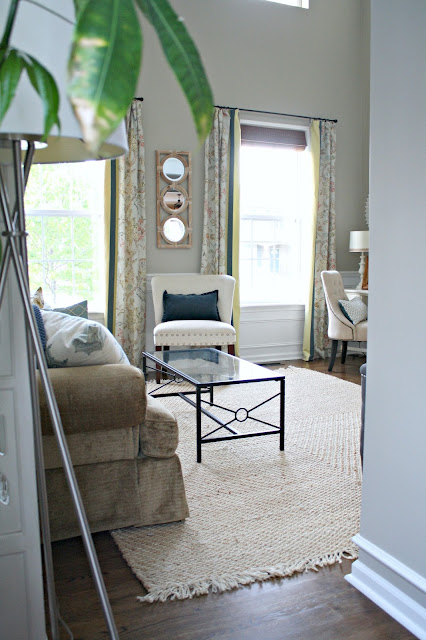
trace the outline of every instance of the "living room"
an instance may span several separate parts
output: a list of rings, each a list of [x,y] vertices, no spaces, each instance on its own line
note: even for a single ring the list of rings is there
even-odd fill
[[[351,284],[358,270],[359,255],[349,253],[349,231],[365,228],[365,202],[370,190],[372,263],[370,272],[375,293],[369,304],[370,332],[376,339],[369,344],[369,397],[364,477],[361,552],[357,587],[419,638],[424,637],[424,591],[426,568],[421,544],[425,529],[424,508],[414,508],[424,502],[424,467],[420,456],[424,444],[422,386],[422,369],[418,356],[403,337],[403,308],[420,304],[420,317],[425,303],[417,297],[425,262],[420,242],[425,223],[418,204],[425,195],[421,176],[425,166],[421,150],[410,148],[409,177],[395,146],[381,147],[386,139],[381,113],[392,99],[401,111],[389,114],[384,123],[395,128],[402,112],[406,129],[420,136],[416,122],[425,104],[425,91],[404,70],[414,64],[409,50],[399,60],[380,29],[388,16],[396,34],[405,2],[372,2],[374,28],[371,53],[372,95],[370,115],[370,5],[369,1],[311,0],[309,10],[260,0],[219,0],[213,4],[186,0],[172,2],[199,48],[213,90],[215,104],[249,110],[337,120],[336,188],[336,265]],[[156,274],[199,273],[203,230],[204,151],[197,139],[190,110],[164,58],[153,29],[144,21],[144,61],[136,95],[144,98],[142,105],[145,152],[147,279]],[[164,251],[156,247],[156,153],[158,149],[183,150],[192,152],[193,232],[191,248]],[[258,362],[285,362],[301,358],[302,347],[300,307],[279,304],[266,308],[241,305],[241,355]],[[199,638],[216,637],[210,629],[197,636],[197,597],[190,610],[183,602],[143,604],[140,628],[125,630],[125,612],[120,612],[121,637],[166,637],[176,627],[175,637]],[[114,601],[128,598],[136,608],[132,580],[124,563],[114,565]],[[89,586],[79,541],[73,540],[62,555],[61,570],[64,574],[77,556],[82,578],[80,606]],[[374,635],[364,618],[361,635],[356,636],[349,620],[346,635],[333,635],[324,621],[320,637],[412,637],[400,627],[387,627],[386,635]],[[415,2],[402,31],[405,45],[425,26],[425,11]],[[260,631],[267,637],[313,637],[315,624],[286,636],[284,627]],[[392,59],[388,66],[402,69],[397,78],[401,89],[391,88],[391,79],[378,67],[385,53]],[[79,637],[103,637],[102,617],[92,611],[88,614],[99,620],[100,628],[82,625]],[[263,327],[276,325],[280,338],[275,358]],[[220,616],[220,594],[200,598],[210,600],[204,616]],[[152,309],[148,290],[147,346],[152,344]],[[246,629],[242,632],[223,629],[221,637],[255,637]],[[389,239],[394,239],[403,259],[395,269],[395,252],[389,252]],[[151,628],[143,630],[144,608],[154,607],[149,615]],[[128,582],[121,595],[116,587],[125,575]],[[113,553],[104,539],[105,562]],[[188,628],[176,621],[182,616],[189,616]],[[394,291],[398,291],[398,310],[393,309]],[[417,98],[407,103],[401,98],[411,94]],[[163,628],[166,617],[172,619],[166,633]],[[356,366],[356,360],[347,363],[348,373]],[[369,163],[370,145],[377,155]],[[251,606],[257,606],[260,596],[258,591]],[[406,182],[398,183],[398,168]],[[309,588],[307,581],[298,591]],[[350,588],[342,579],[342,589]]]

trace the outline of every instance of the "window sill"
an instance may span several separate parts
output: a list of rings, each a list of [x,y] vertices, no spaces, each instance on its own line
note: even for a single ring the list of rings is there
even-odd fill
[[[106,326],[105,319],[105,313],[103,312],[89,312],[88,315],[89,320],[92,320],[98,322],[103,325]]]
[[[241,310],[243,309],[247,310],[254,309],[266,309],[270,308],[272,309],[283,308],[293,308],[297,309],[301,308],[305,309],[305,305],[303,303],[287,302],[279,302],[281,303],[276,302],[264,303],[258,302],[260,303],[241,303],[240,306]]]

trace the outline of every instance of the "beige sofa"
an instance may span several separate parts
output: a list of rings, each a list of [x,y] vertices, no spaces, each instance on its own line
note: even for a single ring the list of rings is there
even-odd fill
[[[51,369],[50,374],[75,472],[90,527],[93,532],[135,525],[142,526],[182,520],[189,516],[179,457],[175,454],[178,441],[178,428],[174,416],[158,400],[146,395],[144,378],[141,370],[129,365],[103,365],[68,368]],[[39,380],[39,390],[44,457],[52,539],[57,540],[74,536],[80,533],[44,396]]]

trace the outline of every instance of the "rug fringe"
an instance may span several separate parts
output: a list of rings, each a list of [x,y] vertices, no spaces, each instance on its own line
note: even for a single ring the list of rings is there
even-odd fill
[[[316,559],[303,560],[289,567],[282,565],[260,569],[254,569],[244,573],[233,575],[224,574],[220,577],[213,577],[209,579],[201,579],[187,583],[170,583],[161,589],[154,589],[144,596],[138,596],[137,601],[150,603],[157,602],[164,602],[168,600],[175,600],[190,599],[196,596],[205,595],[209,593],[219,593],[228,591],[257,582],[261,582],[275,578],[282,578],[289,577],[295,573],[306,572],[310,570],[318,571],[322,567],[342,562],[343,559],[355,560],[359,554],[355,545],[349,549],[324,555]]]

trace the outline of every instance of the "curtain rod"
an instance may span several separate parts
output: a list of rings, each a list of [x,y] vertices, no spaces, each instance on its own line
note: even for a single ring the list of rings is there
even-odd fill
[[[312,120],[318,119],[319,120],[333,122],[337,123],[339,121],[336,119],[324,118],[320,117],[308,116],[276,112],[259,110],[242,108],[238,107],[239,110],[248,112],[261,113],[269,115],[274,115],[291,117],[307,119]],[[215,107],[225,109],[237,109],[237,107],[229,107],[214,105]]]

